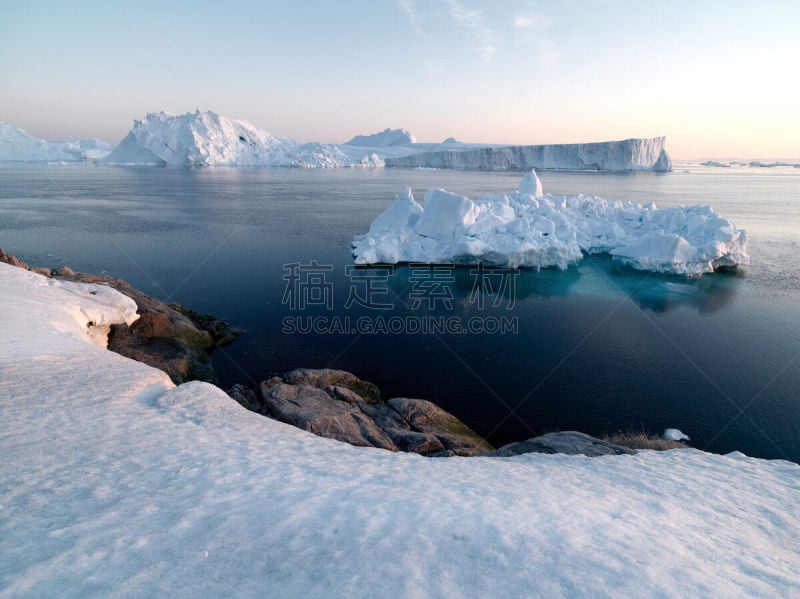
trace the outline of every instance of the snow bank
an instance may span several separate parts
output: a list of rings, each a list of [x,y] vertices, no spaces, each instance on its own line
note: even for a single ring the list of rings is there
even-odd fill
[[[378,148],[407,145],[415,143],[416,139],[413,134],[404,129],[393,129],[387,128],[384,131],[368,135],[357,135],[343,145],[356,146],[361,146],[374,148]]]
[[[679,590],[685,596],[792,596],[800,593],[798,549],[800,469],[796,464],[683,450],[601,458],[537,454],[505,458],[432,459],[346,445],[310,434],[244,410],[217,388],[201,382],[174,387],[165,374],[92,345],[75,322],[71,301],[95,310],[94,299],[68,284],[50,285],[37,275],[0,263],[0,536],[0,597],[128,597],[132,596],[255,597],[666,596]],[[115,307],[107,306],[106,319],[118,318]]]
[[[466,149],[450,148],[446,150],[419,153],[386,159],[386,166],[409,168],[435,168],[469,170],[527,170],[532,168],[551,170],[634,171],[672,171],[672,163],[664,148],[665,137],[578,144],[507,146]]]
[[[149,114],[142,120],[136,120],[130,132],[105,159],[106,164],[205,166],[221,165],[326,167],[347,166],[383,166],[383,157],[373,153],[365,153],[363,149],[315,143],[305,143],[289,138],[277,137],[242,120],[235,120],[210,112],[196,112],[177,116],[163,112]]]
[[[0,161],[47,162],[76,161],[75,156],[56,145],[34,137],[25,131],[5,122],[0,122]]]
[[[693,275],[711,272],[718,268],[748,263],[746,232],[718,214],[708,205],[661,209],[632,203],[613,202],[598,197],[542,195],[541,181],[532,171],[523,180],[518,191],[502,195],[487,196],[477,201],[439,189],[427,190],[423,207],[415,202],[410,190],[405,190],[375,221],[366,235],[356,236],[353,241],[353,253],[357,264],[412,262],[469,264],[482,263],[495,266],[544,268],[555,266],[563,269],[582,258],[583,253],[608,253],[624,263],[638,269],[666,273]]]

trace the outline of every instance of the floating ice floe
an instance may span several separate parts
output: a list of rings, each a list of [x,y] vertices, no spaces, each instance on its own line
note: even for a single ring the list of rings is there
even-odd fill
[[[407,187],[372,224],[367,234],[354,237],[353,250],[356,264],[421,262],[428,263],[483,264],[502,267],[565,268],[581,259],[584,254],[609,254],[621,262],[641,270],[684,275],[696,275],[748,263],[746,232],[705,205],[659,209],[653,204],[624,203],[591,196],[545,196],[536,173],[532,171],[522,180],[518,190],[507,194],[488,196],[476,201],[441,189],[430,189],[425,193],[424,206],[417,203]]]

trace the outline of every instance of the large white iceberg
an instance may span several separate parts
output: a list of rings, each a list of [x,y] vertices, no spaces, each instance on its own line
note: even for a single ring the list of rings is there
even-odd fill
[[[355,264],[413,262],[469,264],[482,263],[493,266],[542,268],[551,267],[565,268],[581,259],[584,254],[606,253],[637,269],[684,275],[696,275],[748,263],[746,232],[718,214],[709,205],[659,209],[653,204],[622,203],[592,196],[543,196],[541,182],[533,171],[523,179],[518,191],[500,195],[489,195],[477,201],[439,189],[430,189],[425,193],[424,207],[416,203],[409,188],[398,195],[389,208],[375,219],[368,232],[353,239]]]
[[[387,158],[385,166],[411,168],[436,168],[466,170],[527,170],[532,168],[552,170],[631,171],[651,171],[666,172],[672,170],[672,163],[665,149],[665,137],[647,138],[635,138],[626,140],[578,144],[539,145],[455,148],[448,144],[448,148],[416,153],[404,156]]]
[[[289,138],[277,137],[243,120],[236,120],[210,112],[197,111],[181,115],[174,115],[164,112],[150,113],[142,120],[136,120],[130,132],[106,158],[105,163],[116,164],[200,166],[228,165],[247,166],[290,166],[313,167],[358,166],[383,166],[382,156],[368,152],[363,149],[316,143],[305,143]]]

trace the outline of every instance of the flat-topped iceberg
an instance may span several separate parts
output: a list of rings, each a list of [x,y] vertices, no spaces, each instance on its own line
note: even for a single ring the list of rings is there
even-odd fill
[[[411,168],[435,168],[465,170],[527,170],[532,168],[549,170],[606,171],[618,172],[633,171],[645,171],[668,172],[672,170],[672,162],[665,149],[665,137],[635,138],[623,140],[577,144],[528,145],[518,146],[474,147],[461,148],[443,143],[445,147],[398,157],[387,157],[385,166]]]
[[[562,196],[544,195],[537,174],[532,171],[522,181],[517,191],[500,195],[489,195],[477,201],[439,189],[430,189],[425,193],[424,206],[417,203],[407,187],[372,224],[368,233],[353,238],[353,251],[356,264],[416,262],[432,263],[483,264],[502,267],[565,268],[581,259],[584,254],[606,253],[637,269],[683,275],[696,275],[748,263],[746,232],[718,214],[709,205],[659,209],[653,204],[624,203],[586,195]]]

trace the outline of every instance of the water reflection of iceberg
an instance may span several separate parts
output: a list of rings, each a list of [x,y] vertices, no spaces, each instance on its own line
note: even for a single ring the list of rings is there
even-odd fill
[[[479,301],[487,307],[506,308],[529,298],[543,298],[560,297],[566,299],[573,293],[606,297],[622,294],[626,295],[642,308],[658,312],[667,312],[682,306],[690,307],[702,313],[719,311],[729,307],[734,298],[743,273],[735,270],[728,273],[691,278],[638,271],[622,264],[608,256],[593,254],[580,263],[564,270],[556,269],[504,269],[486,268],[482,275],[477,274],[476,267],[445,265],[397,265],[389,282],[390,288],[398,299],[409,306],[419,298],[432,298],[430,308],[437,310],[448,308],[461,312],[471,312]]]
[[[644,273],[625,266],[610,258],[603,256],[593,256],[580,266],[585,275],[587,270],[594,270],[594,277],[585,276],[583,280],[602,278],[609,287],[627,295],[641,307],[656,312],[667,312],[682,306],[692,307],[702,313],[709,313],[725,309],[731,305],[744,273],[740,270],[732,270],[728,272],[719,272],[714,276],[706,276],[689,278],[653,273]]]

